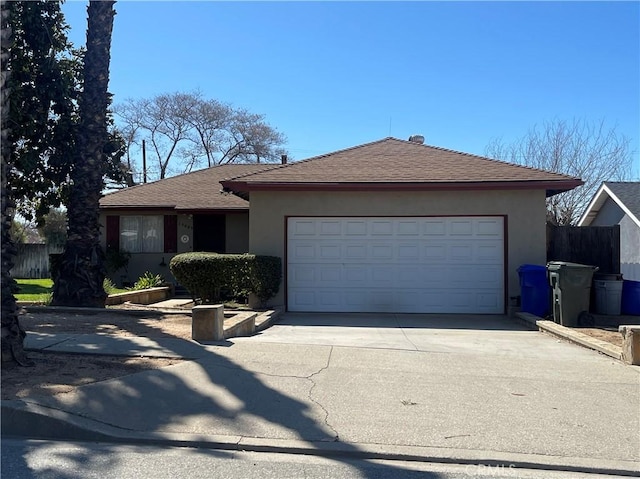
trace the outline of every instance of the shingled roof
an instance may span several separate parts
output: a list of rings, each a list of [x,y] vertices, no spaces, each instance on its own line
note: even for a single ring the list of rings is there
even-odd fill
[[[580,219],[578,225],[581,226],[589,226],[605,203],[607,198],[611,198],[640,228],[640,182],[611,182],[607,181],[602,184],[596,193]]]
[[[115,192],[106,194],[100,201],[101,209],[172,209],[184,211],[212,210],[248,210],[248,202],[235,195],[222,192],[220,183],[223,179],[260,171],[275,167],[268,164],[231,164],[217,166],[128,188]]]
[[[271,189],[312,190],[329,189],[343,190],[348,189],[439,189],[508,188],[545,189],[549,195],[572,189],[582,184],[580,179],[565,175],[508,163],[478,156],[389,137],[381,140],[273,168],[266,171],[250,173],[221,182],[226,189],[237,192]]]

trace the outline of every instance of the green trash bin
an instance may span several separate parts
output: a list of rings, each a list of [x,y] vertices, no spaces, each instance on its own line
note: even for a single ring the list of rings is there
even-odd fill
[[[554,322],[569,327],[578,326],[580,322],[588,323],[591,318],[589,314],[590,292],[593,275],[599,268],[595,266],[567,262],[553,261],[547,264],[549,282],[552,289],[552,300]],[[584,318],[581,322],[579,318]],[[589,324],[580,324],[586,326]]]

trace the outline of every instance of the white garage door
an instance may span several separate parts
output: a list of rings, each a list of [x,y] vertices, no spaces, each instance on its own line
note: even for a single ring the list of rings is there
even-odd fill
[[[504,309],[504,232],[502,217],[430,217],[346,218],[336,217],[314,218],[288,217],[287,234],[287,298],[289,311],[328,312],[411,312],[434,313],[502,313]]]

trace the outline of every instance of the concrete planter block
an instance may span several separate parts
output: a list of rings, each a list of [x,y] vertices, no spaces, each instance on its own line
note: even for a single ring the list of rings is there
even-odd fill
[[[171,294],[171,287],[158,287],[144,290],[131,291],[109,295],[104,303],[107,305],[112,305],[121,304],[127,301],[136,304],[141,304],[146,305],[162,301],[169,298]]]
[[[223,305],[200,305],[192,308],[192,339],[199,341],[218,341],[224,339],[224,309]]]
[[[622,359],[625,363],[633,365],[640,365],[640,325],[619,325],[619,331],[623,337],[622,352]]]
[[[238,313],[227,320],[225,335],[226,338],[245,336],[251,336],[255,331],[255,325],[257,313],[253,312],[244,312],[242,313]]]

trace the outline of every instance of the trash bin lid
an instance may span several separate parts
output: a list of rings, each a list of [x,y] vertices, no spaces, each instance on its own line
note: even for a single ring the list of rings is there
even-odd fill
[[[516,270],[519,272],[533,272],[546,271],[546,266],[541,265],[527,264],[523,264]]]
[[[552,261],[547,263],[547,269],[551,271],[558,270],[565,268],[586,269],[590,269],[596,271],[600,268],[596,266],[569,262],[557,261]]]

